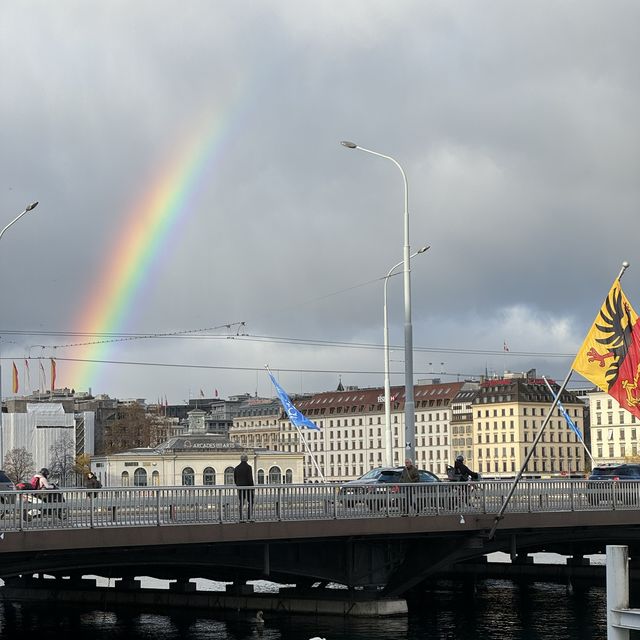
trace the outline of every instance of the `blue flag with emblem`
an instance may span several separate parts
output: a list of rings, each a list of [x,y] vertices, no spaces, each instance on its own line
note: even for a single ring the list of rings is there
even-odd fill
[[[305,416],[295,407],[286,393],[281,387],[269,371],[269,375],[278,395],[279,398],[288,416],[291,423],[297,428],[302,427],[317,430],[319,430],[319,427]]]

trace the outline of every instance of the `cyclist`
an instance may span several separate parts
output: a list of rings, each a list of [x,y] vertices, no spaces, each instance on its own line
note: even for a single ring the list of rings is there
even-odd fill
[[[454,473],[455,481],[467,483],[470,479],[476,481],[479,479],[479,474],[473,471],[464,464],[464,456],[460,454],[455,458],[454,469]],[[461,499],[467,504],[469,501],[469,485],[467,484],[460,488]]]
[[[464,464],[464,456],[460,454],[456,457],[454,465],[454,472],[456,477],[458,481],[466,482],[470,479],[475,480],[479,480],[479,475]]]

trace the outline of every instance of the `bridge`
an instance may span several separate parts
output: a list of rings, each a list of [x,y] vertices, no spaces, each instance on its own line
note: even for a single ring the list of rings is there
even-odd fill
[[[484,481],[472,484],[442,483],[354,488],[350,485],[317,484],[295,485],[263,485],[253,488],[254,505],[251,522],[240,518],[237,488],[232,486],[111,488],[98,490],[67,489],[56,492],[0,492],[0,576],[9,584],[19,576],[42,574],[75,579],[88,574],[132,580],[136,575],[175,580],[184,585],[193,577],[240,584],[249,580],[266,579],[281,583],[295,583],[301,591],[336,582],[353,590],[375,592],[379,598],[403,597],[426,580],[469,562],[481,562],[486,554],[498,551],[509,553],[514,563],[531,561],[527,554],[543,551],[569,555],[577,565],[586,554],[604,553],[607,544],[628,545],[631,558],[640,556],[640,483],[620,481],[615,483],[569,479],[563,480],[521,480],[492,538],[489,534],[512,483],[504,481]]]

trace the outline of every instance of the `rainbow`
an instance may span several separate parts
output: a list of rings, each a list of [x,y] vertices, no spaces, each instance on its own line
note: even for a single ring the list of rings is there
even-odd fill
[[[178,224],[183,225],[189,212],[197,208],[191,205],[198,196],[205,181],[209,179],[230,135],[231,126],[227,116],[207,113],[196,125],[180,146],[178,154],[172,146],[172,158],[156,174],[151,182],[131,206],[121,233],[116,239],[114,245],[107,253],[108,258],[93,289],[93,294],[78,320],[76,328],[78,333],[99,334],[123,332],[135,309],[135,301],[141,299],[140,292],[152,276],[154,269]],[[114,343],[101,342],[98,336],[94,344],[85,344],[78,355],[71,360],[69,372],[58,376],[66,386],[82,389],[97,385],[97,370]],[[234,112],[228,109],[225,114]]]

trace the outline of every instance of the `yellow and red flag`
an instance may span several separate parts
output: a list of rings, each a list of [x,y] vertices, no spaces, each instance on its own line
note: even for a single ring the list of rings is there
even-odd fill
[[[619,279],[616,279],[603,304],[572,365],[574,370],[616,399],[622,407],[640,418],[640,325],[637,314],[632,307],[621,288]]]
[[[51,391],[53,392],[55,388],[56,378],[56,364],[55,360],[51,357],[51,374],[50,378],[51,386]]]
[[[12,373],[12,389],[14,394],[17,394],[19,390],[19,382],[18,371],[15,362],[13,362]]]

